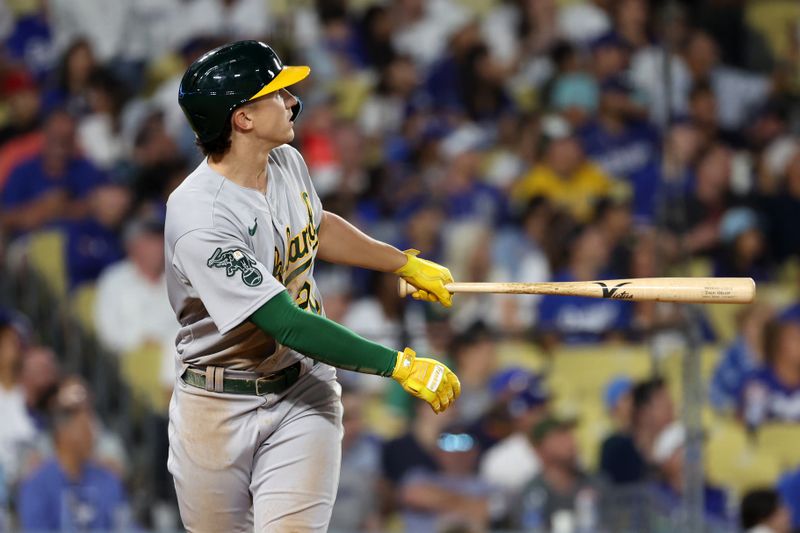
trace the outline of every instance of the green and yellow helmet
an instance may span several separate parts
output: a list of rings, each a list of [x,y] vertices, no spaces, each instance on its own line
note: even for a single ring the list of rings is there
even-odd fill
[[[270,46],[258,41],[249,40],[231,43],[207,52],[188,68],[181,81],[178,97],[178,101],[199,141],[206,142],[213,140],[221,134],[234,109],[254,99],[299,82],[310,74],[309,66],[285,66]],[[292,109],[294,120],[303,108],[300,99]]]

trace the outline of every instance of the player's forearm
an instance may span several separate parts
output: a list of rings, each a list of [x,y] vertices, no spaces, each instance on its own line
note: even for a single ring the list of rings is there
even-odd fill
[[[394,272],[407,262],[407,257],[395,247],[377,240],[370,237],[342,218],[332,213],[324,211],[319,233],[319,247],[317,257],[325,261],[333,263],[364,268],[382,272]]]
[[[280,343],[310,357],[337,367],[358,372],[388,376],[392,374],[399,352],[363,338],[344,327],[324,317],[300,309],[286,292],[282,292],[268,301],[251,316],[250,320]]]

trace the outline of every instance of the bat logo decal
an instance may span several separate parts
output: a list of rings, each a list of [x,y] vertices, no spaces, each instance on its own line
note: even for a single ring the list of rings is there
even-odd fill
[[[603,282],[594,282],[602,287],[602,298],[619,299],[632,299],[633,295],[624,290],[617,294],[619,288],[629,284],[632,282],[624,282],[614,286],[610,288]]]

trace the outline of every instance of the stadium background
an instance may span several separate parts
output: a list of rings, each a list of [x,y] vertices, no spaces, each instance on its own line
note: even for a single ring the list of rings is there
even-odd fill
[[[377,237],[447,265],[459,281],[592,279],[673,275],[753,276],[759,285],[755,305],[697,307],[560,298],[457,296],[452,311],[397,298],[394,277],[317,266],[327,315],[375,341],[443,356],[455,366],[465,389],[457,409],[435,418],[386,381],[343,372],[346,433],[341,482],[332,528],[342,531],[481,531],[485,528],[566,531],[690,531],[699,518],[710,531],[736,531],[744,514],[750,526],[766,520],[777,533],[787,510],[795,528],[800,527],[800,268],[800,3],[790,0],[318,0],[6,0],[0,4],[0,408],[0,530],[46,528],[36,517],[58,516],[69,531],[91,528],[107,512],[107,529],[179,530],[166,459],[166,408],[173,375],[170,344],[177,328],[166,300],[161,230],[166,196],[200,159],[177,103],[177,84],[186,66],[203,52],[227,41],[255,37],[273,45],[287,64],[310,64],[313,75],[296,88],[306,104],[295,138],[326,207]],[[89,477],[62,490],[55,465],[66,456],[102,465],[105,485]]]

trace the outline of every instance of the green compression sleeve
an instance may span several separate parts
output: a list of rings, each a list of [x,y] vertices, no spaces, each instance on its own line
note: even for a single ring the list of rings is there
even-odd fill
[[[252,314],[249,319],[278,342],[303,354],[336,367],[363,373],[390,376],[393,372],[398,352],[363,338],[337,323],[319,315],[300,309],[293,301],[288,293],[285,291],[272,298]]]

